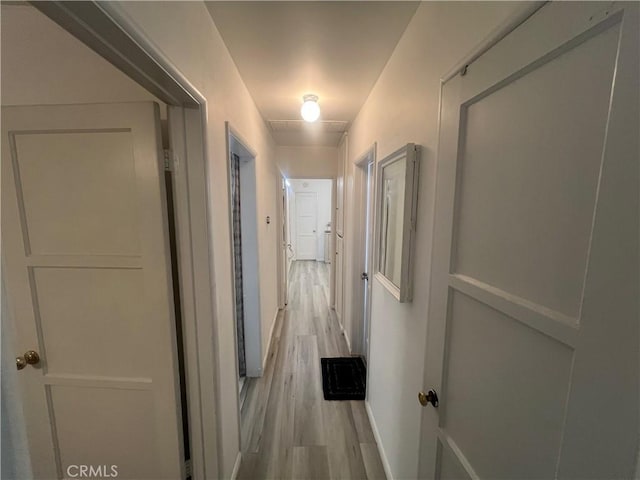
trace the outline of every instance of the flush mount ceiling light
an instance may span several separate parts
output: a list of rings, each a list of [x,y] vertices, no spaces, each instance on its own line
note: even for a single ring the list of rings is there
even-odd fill
[[[318,104],[318,96],[310,94],[303,96],[303,104],[301,108],[301,115],[304,120],[308,122],[314,122],[319,119],[320,113],[320,108]]]

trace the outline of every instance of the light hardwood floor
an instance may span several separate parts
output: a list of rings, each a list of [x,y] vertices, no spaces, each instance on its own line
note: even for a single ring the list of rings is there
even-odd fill
[[[293,262],[290,278],[288,307],[279,313],[265,371],[263,377],[249,380],[247,395],[241,414],[242,463],[238,475],[240,479],[385,479],[384,473],[363,401],[325,401],[323,397],[320,363],[320,357],[349,356],[348,349],[334,312],[328,307],[329,287],[329,266],[315,261]]]

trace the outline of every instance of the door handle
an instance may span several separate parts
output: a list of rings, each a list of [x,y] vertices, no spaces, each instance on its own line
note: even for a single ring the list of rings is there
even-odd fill
[[[418,394],[418,398],[419,402],[423,407],[430,403],[434,407],[438,407],[439,403],[437,394],[434,389],[430,389],[426,394],[422,390]]]
[[[16,357],[16,364],[17,370],[21,370],[25,368],[26,366],[26,362],[24,358],[25,357]]]
[[[367,280],[369,279],[368,274],[369,273],[363,272],[361,275],[361,279],[363,280]]]
[[[28,350],[22,357],[16,357],[16,366],[17,370],[22,370],[28,365],[37,365],[40,361],[40,356],[36,351],[32,350]]]

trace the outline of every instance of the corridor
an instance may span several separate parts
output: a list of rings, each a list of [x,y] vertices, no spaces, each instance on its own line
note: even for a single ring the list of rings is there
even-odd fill
[[[122,480],[345,479],[640,479],[640,2],[388,0],[232,1],[0,1],[0,222],[1,452],[0,479],[116,478]],[[358,366],[325,367],[324,358],[345,358]],[[328,392],[357,401],[324,400],[323,379]],[[360,354],[366,361],[366,396],[363,391]]]
[[[243,479],[327,478],[381,479],[385,476],[363,401],[324,401],[320,365],[320,357],[349,356],[348,349],[334,312],[328,307],[329,287],[329,264],[312,261],[298,261],[292,263],[289,286],[289,304],[278,316],[264,376],[250,380],[241,415],[242,462],[238,478]]]

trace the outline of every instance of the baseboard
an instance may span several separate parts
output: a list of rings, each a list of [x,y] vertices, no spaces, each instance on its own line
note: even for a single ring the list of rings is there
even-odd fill
[[[241,463],[242,457],[242,453],[238,452],[234,466],[230,479],[232,480],[236,480],[239,470]]]
[[[332,307],[335,317],[336,318],[341,329],[341,331],[344,331],[342,319],[335,307]]]
[[[351,354],[353,353],[351,345],[350,339],[344,328],[343,329],[341,325],[341,329],[344,337],[347,344],[349,353]]]
[[[262,362],[262,372],[264,372],[266,368],[266,364],[272,344],[273,340],[273,335],[278,315],[282,309],[277,308],[275,313],[270,330],[269,337],[267,344],[267,348],[264,354]]]
[[[383,448],[380,435],[368,400],[365,400],[365,408],[373,433],[376,443],[379,454],[383,465],[384,470],[387,480],[393,480],[393,476],[391,472],[391,469]]]
[[[342,334],[346,341],[348,348],[349,353],[351,354],[352,352],[351,344],[349,336],[346,331],[344,327],[343,323],[337,311],[332,307],[333,312],[337,320]]]

